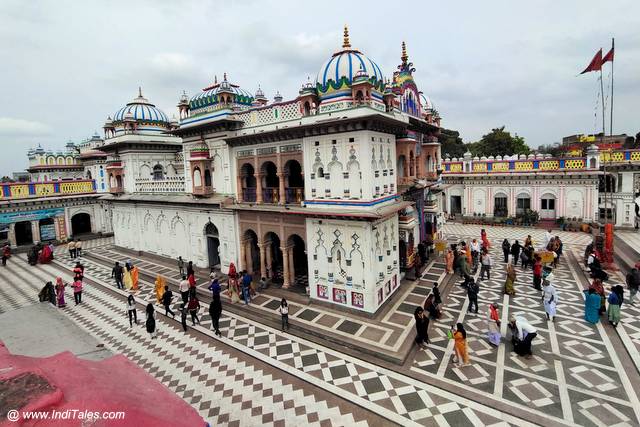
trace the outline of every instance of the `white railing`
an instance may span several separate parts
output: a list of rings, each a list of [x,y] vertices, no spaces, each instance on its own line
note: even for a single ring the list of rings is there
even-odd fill
[[[185,180],[183,176],[178,176],[176,177],[168,177],[162,180],[142,179],[136,179],[135,184],[135,191],[139,193],[185,193]]]

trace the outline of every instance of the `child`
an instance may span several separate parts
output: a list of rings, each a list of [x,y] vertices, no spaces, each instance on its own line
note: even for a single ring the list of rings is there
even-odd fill
[[[128,316],[130,324],[130,327],[132,327],[133,321],[131,320],[134,320],[137,326],[137,323],[138,325],[136,306],[135,300],[133,295],[129,295],[127,299],[127,308]]]
[[[284,333],[285,327],[286,324],[287,330],[289,330],[288,313],[288,304],[285,298],[282,298],[280,308],[279,306],[279,311],[281,315],[282,319],[282,330]]]
[[[76,277],[72,285],[74,293],[74,300],[76,305],[80,304],[81,302],[82,291],[83,285],[82,278],[77,276]]]

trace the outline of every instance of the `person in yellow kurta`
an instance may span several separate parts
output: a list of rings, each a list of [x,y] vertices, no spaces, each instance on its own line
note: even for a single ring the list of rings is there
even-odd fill
[[[162,304],[162,298],[164,294],[165,291],[166,281],[161,275],[158,275],[155,281],[155,290],[156,298],[159,304]]]
[[[123,280],[125,287],[127,290],[131,290],[133,286],[132,278],[131,274],[130,265],[127,264],[125,267],[124,272]]]
[[[134,264],[131,269],[132,290],[137,290],[139,289],[138,285],[139,281],[139,270]]]

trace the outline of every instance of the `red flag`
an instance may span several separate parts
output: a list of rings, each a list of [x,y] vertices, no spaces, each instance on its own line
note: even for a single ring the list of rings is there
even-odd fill
[[[608,53],[602,58],[602,64],[603,64],[610,61],[611,62],[613,62],[614,58],[614,48],[612,45],[612,47]]]
[[[579,74],[582,74],[594,71],[600,71],[603,63],[602,56],[602,49],[600,49],[596,54],[590,63],[584,71]]]

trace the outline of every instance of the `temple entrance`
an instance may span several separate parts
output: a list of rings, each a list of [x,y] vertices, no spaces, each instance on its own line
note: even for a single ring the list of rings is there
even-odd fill
[[[462,207],[461,196],[456,195],[452,195],[451,197],[450,195],[450,214],[454,215],[458,215],[462,213]]]
[[[219,269],[221,264],[220,260],[219,247],[220,247],[219,234],[218,230],[213,223],[209,222],[205,227],[204,233],[206,237],[207,241],[208,264],[210,269]]]
[[[18,246],[25,245],[29,245],[33,243],[32,228],[30,221],[23,221],[15,223],[15,231],[16,245]]]
[[[272,232],[268,232],[265,236],[264,243],[266,246],[266,272],[268,277],[270,277],[273,282],[281,284],[283,283],[283,257],[280,239],[278,235]]]
[[[507,196],[504,194],[497,194],[494,198],[494,217],[507,217],[508,213]]]
[[[74,238],[78,235],[90,233],[92,232],[91,225],[91,216],[87,213],[78,213],[72,216],[71,221],[72,234]]]
[[[541,203],[540,214],[540,218],[545,219],[556,219],[556,210],[555,206],[556,200],[554,196],[550,194],[546,194],[542,196]]]
[[[298,235],[294,234],[289,237],[287,244],[290,248],[289,259],[289,271],[291,286],[304,291],[308,285],[308,267],[306,249],[304,240]]]

